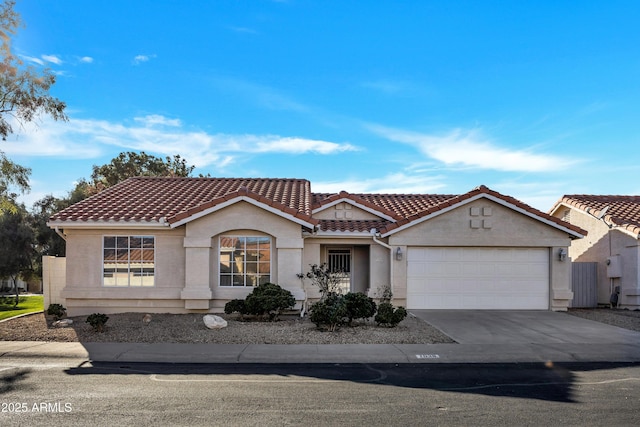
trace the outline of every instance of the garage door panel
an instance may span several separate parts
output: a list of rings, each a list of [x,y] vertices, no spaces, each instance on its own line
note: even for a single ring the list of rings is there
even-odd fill
[[[412,247],[408,249],[407,260],[407,308],[444,309],[549,309],[549,279],[548,250],[542,248],[421,248]]]

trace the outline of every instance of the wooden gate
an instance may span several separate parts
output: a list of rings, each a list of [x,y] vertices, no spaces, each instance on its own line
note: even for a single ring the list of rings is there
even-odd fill
[[[582,308],[597,307],[597,262],[572,262],[572,290],[574,295],[569,307],[578,308]]]

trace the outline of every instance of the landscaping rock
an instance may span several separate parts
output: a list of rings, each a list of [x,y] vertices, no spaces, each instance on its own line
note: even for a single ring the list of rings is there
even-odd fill
[[[142,320],[142,322],[146,325],[147,325],[151,322],[152,318],[153,317],[149,314],[145,314],[145,315]]]
[[[65,327],[69,327],[73,322],[73,320],[71,319],[63,319],[61,320],[55,321],[52,326],[61,328]]]
[[[215,315],[206,315],[202,318],[207,328],[212,329],[221,329],[227,327],[228,324],[227,321],[220,317]]]

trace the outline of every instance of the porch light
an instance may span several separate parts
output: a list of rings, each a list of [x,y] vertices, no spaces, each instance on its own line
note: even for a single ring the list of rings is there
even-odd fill
[[[558,252],[559,259],[562,263],[563,262],[565,261],[567,257],[567,253],[566,249],[562,248],[560,248]]]
[[[395,252],[395,258],[397,261],[401,261],[403,257],[403,253],[401,248],[399,247],[398,246]]]

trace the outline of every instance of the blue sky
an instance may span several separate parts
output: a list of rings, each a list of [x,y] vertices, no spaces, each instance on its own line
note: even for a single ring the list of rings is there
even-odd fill
[[[67,103],[70,122],[60,124],[43,118],[36,127],[27,126],[0,147],[13,160],[32,169],[31,193],[22,199],[28,204],[47,194],[65,195],[79,178],[90,176],[92,165],[103,165],[122,151],[144,151],[157,156],[180,154],[200,173],[223,177],[292,177],[309,179],[315,192],[464,193],[482,184],[545,211],[564,194],[639,194],[640,98],[640,1],[313,1],[309,0],[255,1],[45,1],[19,0],[16,8],[26,25],[14,40],[14,50],[25,63],[52,69],[59,77],[52,93]]]

